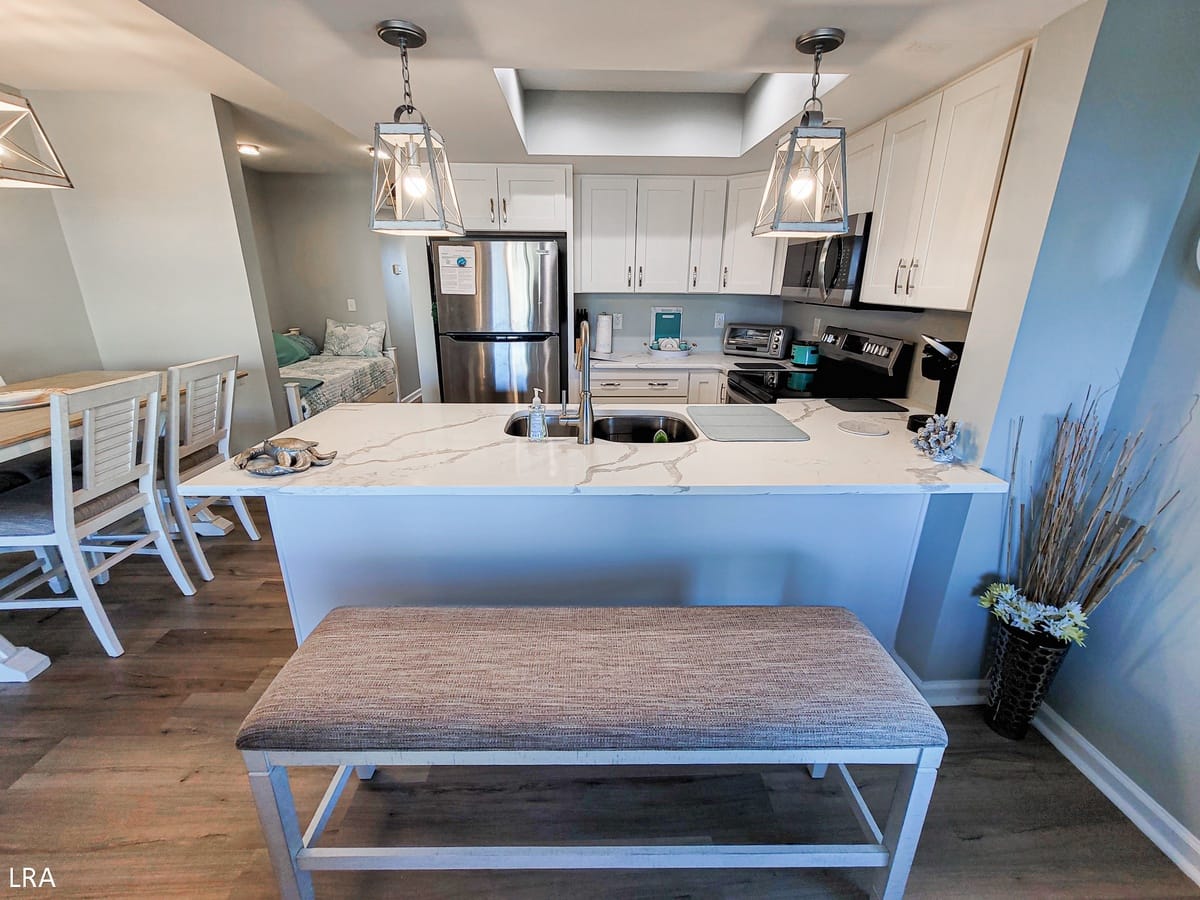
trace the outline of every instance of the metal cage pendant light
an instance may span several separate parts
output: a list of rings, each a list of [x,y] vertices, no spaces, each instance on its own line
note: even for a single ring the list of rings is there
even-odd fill
[[[823,54],[836,49],[843,43],[846,34],[841,29],[826,27],[805,33],[796,39],[796,50],[814,56],[812,95],[806,103],[800,124],[782,137],[777,146],[753,234],[757,236],[817,237],[844,234],[848,231],[845,173],[845,128],[825,126],[822,101],[817,96]]]
[[[73,188],[72,184],[28,100],[0,90],[0,187],[37,188]]]
[[[403,68],[404,100],[395,111],[393,121],[375,125],[373,198],[371,229],[385,233],[419,236],[459,236],[465,233],[443,141],[413,104],[409,78],[408,49],[422,47],[426,41],[426,31],[415,24],[401,20],[387,20],[377,25],[377,35],[387,43],[400,48]]]

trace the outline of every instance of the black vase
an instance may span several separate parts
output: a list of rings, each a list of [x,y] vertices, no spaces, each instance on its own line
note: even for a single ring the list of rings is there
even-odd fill
[[[1002,736],[1014,740],[1023,740],[1071,644],[1044,633],[1030,633],[997,620],[988,675],[988,693],[985,719],[991,729]]]

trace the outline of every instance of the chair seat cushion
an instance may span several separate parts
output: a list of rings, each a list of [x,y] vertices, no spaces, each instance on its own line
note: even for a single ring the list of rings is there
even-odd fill
[[[246,718],[236,739],[239,749],[384,750],[778,749],[945,746],[947,734],[936,715],[876,639],[850,611],[838,607],[415,608],[336,608],[305,640]]]
[[[50,478],[43,478],[4,493],[0,506],[0,536],[19,536],[50,535],[54,533],[54,524],[52,506],[52,482]],[[82,522],[101,514],[139,493],[138,483],[132,482],[86,502],[75,508],[75,518],[77,522]],[[81,487],[76,479],[75,490]]]

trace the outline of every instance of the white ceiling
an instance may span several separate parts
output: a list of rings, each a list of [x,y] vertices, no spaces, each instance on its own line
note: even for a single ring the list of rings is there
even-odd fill
[[[752,72],[688,72],[641,70],[633,71],[523,68],[518,71],[519,83],[527,90],[584,91],[603,92],[669,92],[730,93],[745,94],[762,73]]]
[[[863,126],[1035,35],[1041,27],[1082,0],[718,0],[151,0],[0,0],[0,80],[25,90],[204,88],[243,108],[240,137],[265,147],[256,167],[300,171],[362,164],[375,120],[388,119],[401,98],[399,52],[377,40],[373,25],[384,18],[409,18],[429,30],[429,44],[410,55],[415,103],[445,138],[452,160],[467,162],[529,162],[493,71],[494,67],[533,69],[629,89],[630,73],[649,73],[660,92],[698,72],[715,84],[735,85],[760,72],[809,72],[812,60],[794,51],[794,36],[811,27],[834,24],[847,30],[847,45],[826,59],[826,69],[851,75],[825,97],[827,114],[841,119],[850,130]],[[536,158],[540,161],[576,162],[578,171],[730,173],[765,167],[771,141],[764,141],[741,159]],[[173,28],[147,6],[181,26]]]

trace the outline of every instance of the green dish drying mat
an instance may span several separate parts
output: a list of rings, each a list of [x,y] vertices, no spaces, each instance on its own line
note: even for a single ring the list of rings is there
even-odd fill
[[[765,406],[751,405],[718,405],[714,406],[687,406],[687,413],[699,429],[711,440],[727,442],[738,441],[808,441],[810,436],[777,412]]]

